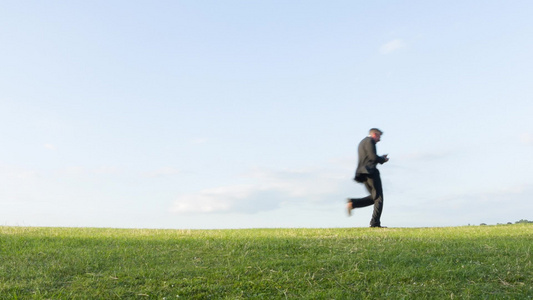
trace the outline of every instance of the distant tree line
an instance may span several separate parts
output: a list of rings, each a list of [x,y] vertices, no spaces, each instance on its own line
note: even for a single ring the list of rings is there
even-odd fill
[[[524,223],[533,223],[533,221],[529,221],[525,219],[521,219],[520,221],[516,221],[515,224]]]
[[[521,221],[516,221],[515,224],[516,224],[533,223],[533,221],[531,221],[524,219],[519,220]],[[484,226],[488,224],[485,223],[481,223],[480,226]],[[514,224],[511,222],[506,223],[509,225]],[[499,223],[496,225],[504,225],[500,223]]]

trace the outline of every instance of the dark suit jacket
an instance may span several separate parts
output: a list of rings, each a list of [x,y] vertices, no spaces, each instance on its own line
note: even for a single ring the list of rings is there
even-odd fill
[[[370,175],[379,174],[379,172],[376,167],[378,163],[382,165],[385,161],[385,158],[376,154],[376,144],[374,140],[370,137],[365,137],[360,143],[358,149],[359,158],[358,165],[356,171],[355,177],[354,179],[359,182],[363,182],[366,176]]]

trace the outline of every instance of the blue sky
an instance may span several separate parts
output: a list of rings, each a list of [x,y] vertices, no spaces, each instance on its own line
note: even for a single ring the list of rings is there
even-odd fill
[[[496,224],[533,218],[533,123],[530,118],[533,113],[533,40],[532,1],[102,1],[3,1],[0,8],[0,225],[158,228],[359,227],[368,227],[372,208],[357,209],[349,219],[344,210],[346,197],[366,197],[365,188],[352,180],[357,158],[357,145],[372,126],[385,131],[377,153],[390,155],[390,161],[380,167],[385,197],[382,225],[397,227],[452,226],[483,223]]]

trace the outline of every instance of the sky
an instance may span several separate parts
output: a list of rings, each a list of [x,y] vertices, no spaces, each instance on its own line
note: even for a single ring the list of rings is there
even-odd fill
[[[350,218],[345,211],[346,198],[367,196],[364,186],[353,181],[358,144],[373,126],[385,132],[377,146],[378,154],[389,154],[390,162],[379,166],[384,188],[382,225],[392,227],[432,227],[508,223],[524,219],[533,220],[533,30],[532,1],[207,1],[1,1],[0,9],[0,226],[30,226],[192,229],[261,228],[336,228],[369,226],[372,207],[357,209]]]

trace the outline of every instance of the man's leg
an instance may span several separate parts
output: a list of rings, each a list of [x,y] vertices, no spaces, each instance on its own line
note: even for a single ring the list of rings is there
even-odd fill
[[[370,224],[371,227],[381,227],[380,218],[382,213],[383,207],[383,193],[381,180],[379,174],[374,174],[373,176],[369,176],[365,184],[365,185],[372,195],[368,196],[372,199],[374,206],[372,217]]]
[[[352,208],[357,208],[369,206],[374,204],[374,201],[372,197],[372,190],[370,186],[368,184],[368,177],[367,179],[364,183],[365,186],[368,191],[369,191],[370,195],[366,197],[362,198],[350,198],[349,200],[351,203]]]
[[[366,182],[366,180],[365,180],[364,184],[367,189],[371,195],[363,198],[348,198],[347,211],[349,216],[351,216],[351,213],[352,209],[357,208],[369,206],[374,204],[374,201],[372,197],[372,191],[370,187]]]

